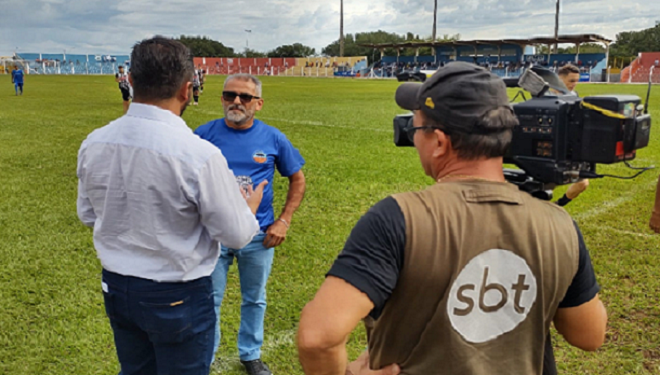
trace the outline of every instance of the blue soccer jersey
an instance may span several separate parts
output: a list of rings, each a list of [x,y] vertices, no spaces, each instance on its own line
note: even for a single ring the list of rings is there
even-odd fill
[[[288,177],[300,171],[305,162],[299,152],[281,131],[255,119],[252,127],[246,130],[237,130],[229,127],[223,119],[218,119],[201,126],[195,130],[195,134],[217,146],[222,152],[227,160],[229,168],[233,171],[240,185],[251,184],[256,188],[263,180],[269,181],[264,190],[263,198],[256,215],[262,231],[266,231],[269,226],[274,222],[273,199],[273,181],[275,169],[283,176]]]
[[[12,71],[12,79],[15,84],[23,84],[24,82],[24,74],[22,70],[21,69],[17,69],[17,70]]]

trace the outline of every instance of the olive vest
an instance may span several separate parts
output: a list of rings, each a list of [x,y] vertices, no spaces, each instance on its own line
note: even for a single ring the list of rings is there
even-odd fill
[[[423,191],[394,195],[406,220],[406,242],[403,266],[396,286],[377,321],[366,320],[371,366],[374,370],[393,363],[399,364],[404,375],[450,374],[454,375],[541,374],[545,340],[556,311],[578,269],[579,249],[577,233],[571,218],[563,209],[554,204],[536,199],[511,184],[483,181],[441,182]]]

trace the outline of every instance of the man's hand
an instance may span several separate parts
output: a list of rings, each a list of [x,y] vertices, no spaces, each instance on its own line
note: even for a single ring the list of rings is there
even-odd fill
[[[400,373],[400,369],[398,365],[394,364],[383,368],[383,369],[374,371],[369,368],[369,354],[366,350],[363,354],[354,361],[348,364],[346,372],[346,375],[397,375]]]
[[[589,180],[587,179],[583,179],[571,185],[568,189],[566,193],[566,197],[572,200],[575,199],[583,192],[588,188],[589,184]]]
[[[255,190],[250,184],[247,189],[247,194],[244,190],[239,188],[249,207],[251,209],[252,213],[256,215],[256,213],[261,202],[263,197],[263,191],[268,182],[269,181],[265,180],[258,185]]]
[[[660,212],[654,210],[651,217],[650,222],[650,228],[656,233],[660,233]]]
[[[269,227],[266,233],[266,236],[263,242],[264,247],[269,248],[276,247],[283,243],[285,239],[287,234],[288,228],[285,223],[278,219]]]

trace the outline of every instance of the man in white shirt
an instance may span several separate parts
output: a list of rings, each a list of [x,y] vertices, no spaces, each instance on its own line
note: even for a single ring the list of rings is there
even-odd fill
[[[214,146],[196,136],[180,117],[192,97],[193,60],[189,50],[180,43],[160,36],[137,43],[132,51],[130,80],[136,96],[126,115],[91,133],[82,144],[78,156],[78,216],[84,224],[93,228],[95,248],[103,267],[103,289],[106,311],[113,329],[116,348],[123,375],[162,374],[193,375],[208,374],[213,352],[214,331],[216,320],[210,276],[219,257],[219,244],[239,248],[248,244],[260,229],[254,214],[261,201],[264,184],[251,191],[247,203],[221,152]]]

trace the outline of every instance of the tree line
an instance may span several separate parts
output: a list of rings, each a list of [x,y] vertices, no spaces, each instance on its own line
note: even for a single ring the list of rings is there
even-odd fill
[[[188,36],[182,35],[179,39],[182,43],[189,47],[195,56],[214,57],[292,57],[339,56],[339,39],[335,40],[322,49],[319,55],[314,48],[298,43],[279,46],[272,50],[265,52],[248,49],[238,51],[206,36]],[[370,64],[380,58],[380,51],[373,48],[360,46],[364,44],[388,44],[429,41],[431,37],[421,37],[409,32],[405,34],[390,33],[382,30],[372,32],[365,32],[345,35],[344,56],[367,56]],[[627,31],[617,34],[615,43],[611,45],[610,54],[611,58],[632,58],[641,52],[660,51],[660,21],[653,27],[639,31]],[[598,44],[587,43],[581,46],[580,53],[596,53],[605,52],[605,48]],[[454,41],[460,39],[460,34],[450,35],[446,34],[436,39],[440,41]],[[560,48],[558,52],[572,54],[577,52],[577,48],[573,47]],[[420,48],[419,54],[423,56],[432,54],[431,47]],[[388,48],[383,51],[386,56],[396,56],[397,52],[395,48]],[[413,49],[404,49],[400,51],[402,56],[408,56],[416,54]]]
[[[282,57],[290,57],[333,56],[339,56],[339,39],[325,46],[318,55],[316,49],[299,43],[279,46],[272,50],[263,52],[248,48],[242,51],[238,51],[206,36],[188,36],[182,35],[177,39],[187,46],[195,56],[214,57],[243,57],[254,58],[269,57],[273,58]],[[380,51],[367,47],[360,46],[360,44],[390,44],[406,42],[420,42],[429,40],[430,36],[424,39],[412,33],[400,34],[379,31],[350,34],[345,35],[345,56],[368,56],[370,63],[380,58]],[[442,36],[437,40],[460,40],[460,34]],[[396,49],[390,48],[384,50],[386,56],[396,56]],[[420,55],[432,55],[431,48],[420,48]],[[414,55],[414,51],[407,49],[401,51],[401,56]]]

